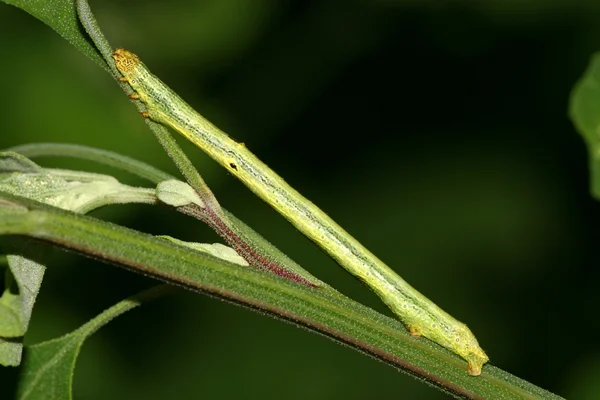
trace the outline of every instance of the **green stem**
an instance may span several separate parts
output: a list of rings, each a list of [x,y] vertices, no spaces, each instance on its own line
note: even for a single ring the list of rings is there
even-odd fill
[[[288,321],[351,347],[412,375],[448,393],[461,398],[526,399],[559,399],[559,397],[492,366],[488,366],[478,378],[469,377],[465,372],[464,362],[457,356],[427,340],[412,338],[398,321],[384,316],[339,294],[326,290],[304,286],[254,269],[241,267],[154,237],[85,216],[75,214],[16,196],[0,193],[0,201],[25,207],[29,211],[0,212],[0,234],[24,235],[80,252],[86,255],[120,265],[144,274],[236,303],[274,317]]]

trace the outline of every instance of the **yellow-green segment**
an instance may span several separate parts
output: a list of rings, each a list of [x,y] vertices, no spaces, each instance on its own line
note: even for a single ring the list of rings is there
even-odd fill
[[[245,147],[243,143],[236,142],[198,113],[148,70],[135,54],[123,49],[118,49],[112,54],[117,67],[137,95],[129,96],[146,104],[147,110],[143,115],[159,123],[171,127],[208,154],[286,218],[298,229],[322,248],[342,266],[369,286],[400,319],[414,336],[423,336],[449,349],[468,361],[468,371],[470,375],[480,375],[482,367],[489,359],[468,327],[445,312],[411,286],[349,234],[320,209],[290,186],[272,170]]]

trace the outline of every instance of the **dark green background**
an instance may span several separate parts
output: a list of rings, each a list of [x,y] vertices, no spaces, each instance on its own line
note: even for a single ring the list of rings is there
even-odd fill
[[[597,343],[599,204],[588,195],[587,152],[566,116],[569,91],[600,44],[600,3],[593,1],[506,0],[438,1],[363,0],[277,1],[260,0],[92,1],[99,23],[113,45],[134,50],[153,71],[198,110],[252,150],[304,195],[311,199],[425,295],[472,328],[493,364],[568,398],[593,399],[600,397],[600,349]],[[75,374],[75,398],[95,399],[240,398],[330,399],[399,398],[442,399],[446,396],[382,364],[318,336],[210,298],[183,291],[177,295],[126,314],[93,336],[83,349]],[[108,75],[43,24],[18,9],[0,3],[0,148],[35,141],[83,143],[131,155],[171,172],[175,170],[129,102]],[[55,250],[33,317],[29,344],[66,333],[119,300],[152,283],[148,278]],[[373,295],[198,149],[183,145],[223,205],[264,235],[307,269],[355,299],[389,314]],[[210,230],[170,211],[142,206],[116,206],[93,214],[143,231],[197,241],[218,241]],[[114,172],[91,164],[46,160],[45,165]],[[3,392],[16,381],[16,369],[1,369],[0,382]],[[117,175],[128,183],[142,184],[129,176]]]

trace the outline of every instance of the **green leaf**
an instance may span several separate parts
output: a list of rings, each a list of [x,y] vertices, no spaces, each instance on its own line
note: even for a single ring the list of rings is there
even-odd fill
[[[188,242],[184,241],[165,235],[160,235],[159,237],[177,244],[188,247],[193,250],[200,251],[229,262],[244,266],[249,266],[249,263],[232,248],[219,243],[210,244],[206,243]]]
[[[174,287],[166,285],[159,285],[116,304],[76,330],[62,337],[34,345],[26,348],[26,354],[18,390],[18,399],[25,400],[43,399],[48,400],[63,400],[72,398],[72,386],[73,376],[76,360],[83,344],[86,339],[100,328],[116,317],[146,302],[175,291]]]
[[[32,199],[76,212],[85,213],[97,208],[111,204],[134,203],[156,203],[155,190],[148,188],[138,188],[122,184],[112,176],[100,174],[56,169],[43,169],[21,155],[14,153],[0,153],[0,190],[27,197]],[[2,173],[3,169],[7,171],[22,170],[35,172],[14,172],[10,174]]]
[[[6,3],[22,9],[49,26],[104,69],[108,70],[107,66],[100,54],[91,42],[88,36],[82,27],[78,19],[75,0],[0,0]]]
[[[5,290],[0,300],[0,336],[7,338],[12,337],[19,337],[24,335],[28,326],[34,302],[39,290],[44,273],[45,267],[38,263],[21,256],[9,255],[7,257],[10,273],[6,280]],[[13,281],[18,289],[18,293],[13,293]]]
[[[203,209],[205,206],[204,202],[193,188],[187,183],[174,179],[166,180],[159,183],[156,188],[156,195],[159,200],[166,204],[174,207],[178,207],[190,204],[195,204]]]
[[[15,152],[6,151],[8,152],[0,152],[0,173],[15,172],[35,173],[39,173],[43,172],[43,169],[35,163],[24,156]]]
[[[600,199],[600,53],[596,53],[592,57],[590,62],[584,74],[576,84],[573,90],[570,98],[569,115],[575,126],[585,141],[588,150],[589,164],[591,179],[590,185],[592,194],[596,199]]]
[[[7,276],[4,292],[0,298],[0,364],[6,366],[16,366],[20,364],[22,351],[22,340],[28,328],[34,304],[40,289],[46,267],[37,262],[18,255],[8,255],[8,262],[9,268],[6,272]],[[13,293],[13,282],[17,285],[18,291]]]

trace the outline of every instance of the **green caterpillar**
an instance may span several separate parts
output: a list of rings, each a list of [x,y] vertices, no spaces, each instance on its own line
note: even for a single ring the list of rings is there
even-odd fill
[[[489,359],[468,327],[445,312],[411,286],[343,229],[315,205],[290,186],[279,176],[245,147],[243,143],[237,143],[199,114],[159,79],[151,73],[135,54],[123,49],[117,49],[113,54],[117,68],[135,92],[130,98],[145,102],[147,109],[142,115],[175,130],[208,154],[287,219],[298,229],[322,248],[342,266],[369,286],[400,319],[407,327],[413,336],[423,336],[453,351],[468,362],[468,373],[475,376],[480,374],[482,367]]]

